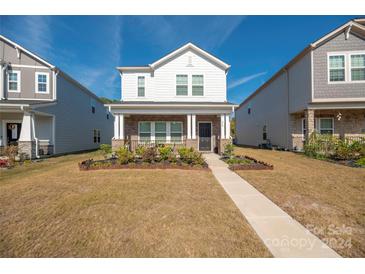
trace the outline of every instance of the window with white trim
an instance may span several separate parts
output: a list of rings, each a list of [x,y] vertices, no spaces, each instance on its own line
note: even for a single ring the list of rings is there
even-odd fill
[[[334,129],[333,124],[334,122],[333,118],[319,118],[319,133],[322,134],[332,134],[334,133]]]
[[[365,81],[365,54],[352,54],[350,55],[351,59],[351,63],[350,61],[351,69],[351,81]]]
[[[204,76],[202,75],[192,75],[192,95],[195,96],[203,96],[204,94]]]
[[[344,82],[345,80],[345,55],[330,55],[329,58],[329,81],[332,82]]]
[[[143,76],[138,76],[138,97],[144,97],[145,95],[145,77]]]
[[[8,91],[11,92],[20,92],[20,71],[8,71]]]
[[[167,131],[166,122],[155,122],[155,137],[156,143],[166,143]]]
[[[170,122],[170,134],[171,138],[170,139],[172,143],[180,143],[182,140],[182,122]]]
[[[181,96],[187,96],[188,94],[188,75],[179,74],[177,75],[176,76],[176,95]]]
[[[150,142],[151,140],[151,134],[152,136],[151,127],[151,122],[139,122],[139,127],[138,131],[139,137],[139,141],[144,142]]]
[[[98,129],[94,129],[93,132],[93,139],[94,143],[100,144],[101,140],[100,130]]]
[[[38,72],[36,74],[36,93],[48,93],[49,91],[49,84],[48,73],[44,73]]]

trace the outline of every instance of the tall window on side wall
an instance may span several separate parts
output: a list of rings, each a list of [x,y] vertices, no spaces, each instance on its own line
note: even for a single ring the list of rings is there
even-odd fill
[[[188,75],[178,74],[180,75],[176,75],[176,95],[179,96],[187,96],[188,94]]]
[[[49,75],[50,74],[46,73],[37,72],[35,76],[36,82],[36,93],[49,93]]]
[[[332,55],[330,56],[329,57],[329,81],[332,82],[344,82],[345,80],[345,55]]]
[[[143,76],[138,76],[138,97],[144,97],[145,95],[145,77]]]
[[[138,129],[139,135],[139,141],[142,142],[150,142],[151,140],[151,122],[140,122],[139,125],[139,131]]]
[[[20,92],[20,71],[9,71],[8,74],[8,91],[11,92]]]
[[[333,122],[334,122],[333,118],[319,118],[319,133],[322,134],[331,134],[331,136],[334,132],[334,127]]]
[[[204,94],[204,79],[203,75],[192,75],[192,95],[195,96],[203,96]]]
[[[101,140],[101,136],[100,131],[101,130],[95,129],[93,131],[93,142],[97,144],[100,144]]]
[[[365,54],[352,54],[351,57],[351,81],[365,81]]]

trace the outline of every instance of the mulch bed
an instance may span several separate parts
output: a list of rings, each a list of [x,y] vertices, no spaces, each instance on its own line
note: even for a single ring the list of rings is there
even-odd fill
[[[197,166],[181,163],[159,162],[149,163],[143,162],[139,162],[124,164],[120,164],[115,161],[109,159],[105,160],[99,160],[95,161],[91,160],[87,160],[82,162],[78,164],[81,171],[95,170],[114,169],[170,169],[191,170],[210,171],[210,170],[207,164],[201,166]],[[91,163],[87,161],[92,161]]]
[[[229,169],[234,170],[273,170],[274,166],[265,162],[257,160],[254,158],[247,156],[235,156],[240,159],[245,159],[250,160],[253,162],[248,164],[247,163],[243,164],[231,164],[229,165]]]

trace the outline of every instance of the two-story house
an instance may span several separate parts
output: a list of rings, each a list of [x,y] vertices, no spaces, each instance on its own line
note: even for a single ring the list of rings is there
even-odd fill
[[[230,67],[229,65],[191,43],[190,42],[149,65],[138,67],[118,67],[122,81],[121,87],[122,89],[121,102],[107,105],[115,117],[114,128],[114,136],[112,142],[114,148],[128,144],[133,151],[138,144],[144,144],[148,143],[157,144],[165,143],[175,145],[184,145],[195,148],[201,151],[221,151],[230,138],[230,115],[234,110],[235,105],[227,102],[226,85],[226,76]]]
[[[61,154],[78,151],[94,149],[99,147],[100,143],[110,143],[113,130],[113,118],[98,97],[68,75],[45,60],[5,37],[0,35],[0,151],[7,145],[17,145],[19,153],[23,153],[31,158],[37,158],[44,155]]]
[[[254,146],[269,142],[274,145],[293,150],[302,150],[305,139],[309,137],[312,132],[316,131],[321,134],[332,134],[341,138],[352,138],[365,137],[365,19],[355,19],[339,27],[323,37],[312,43],[308,46],[244,101],[240,105],[235,111],[237,140],[238,144]]]

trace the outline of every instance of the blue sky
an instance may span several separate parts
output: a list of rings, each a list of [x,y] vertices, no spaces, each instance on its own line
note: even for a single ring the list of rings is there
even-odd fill
[[[239,103],[274,74],[279,69],[310,43],[351,19],[358,16],[0,16],[0,33],[20,44],[63,70],[98,95],[110,98],[120,99],[120,78],[115,66],[142,65],[149,64],[175,49],[190,41],[232,65],[227,80],[229,101]]]

